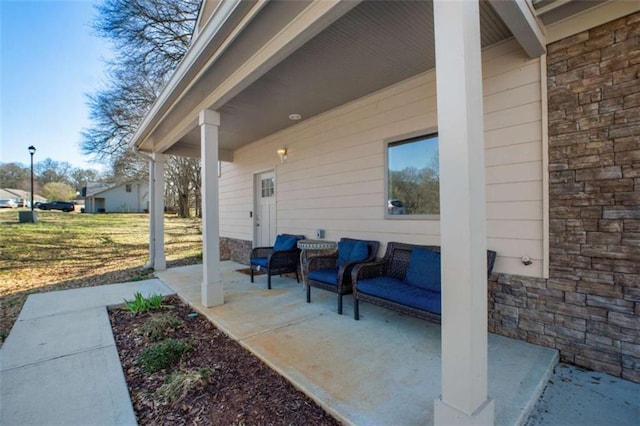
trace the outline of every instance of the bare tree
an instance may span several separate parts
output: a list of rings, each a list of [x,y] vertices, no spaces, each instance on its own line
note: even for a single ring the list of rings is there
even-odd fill
[[[71,164],[67,162],[60,162],[47,158],[46,159],[35,164],[34,169],[39,183],[42,185],[52,182],[58,182],[69,183],[70,179],[70,175],[73,168]]]
[[[111,162],[114,178],[144,178],[146,174],[145,161],[132,155],[128,149],[133,135],[144,117],[188,49],[200,6],[201,0],[105,0],[96,8],[98,15],[93,27],[99,35],[112,42],[116,57],[109,63],[108,81],[104,88],[89,96],[91,127],[83,131],[81,147],[84,152]],[[167,184],[169,195],[175,192],[176,202],[181,215],[189,215],[190,192],[200,185],[186,184],[187,176],[200,164],[198,160],[182,158],[168,161]]]
[[[169,157],[167,164],[167,183],[166,194],[167,204],[175,208],[181,217],[190,217],[193,209],[196,215],[200,214],[199,196],[200,186],[200,162],[191,158],[179,157]]]

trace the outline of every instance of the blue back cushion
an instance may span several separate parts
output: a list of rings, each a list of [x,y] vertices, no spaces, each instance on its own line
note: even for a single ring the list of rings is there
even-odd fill
[[[368,247],[366,242],[362,241],[357,241],[343,240],[338,243],[338,267],[340,267],[346,263],[353,262],[359,262],[364,260],[368,258]]]
[[[429,250],[419,248],[415,248],[412,252],[408,269],[404,279],[405,283],[432,291],[437,292],[441,292],[441,272],[440,253]]]
[[[297,237],[288,235],[278,235],[274,244],[274,251],[286,251],[295,249],[297,245]]]

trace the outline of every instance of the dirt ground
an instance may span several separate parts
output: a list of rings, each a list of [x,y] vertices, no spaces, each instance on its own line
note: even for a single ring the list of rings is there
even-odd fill
[[[170,308],[136,315],[125,309],[111,310],[110,315],[115,338],[138,422],[142,424],[167,425],[336,425],[340,424],[313,401],[236,342],[217,329],[205,318],[173,296],[164,300]],[[165,339],[186,339],[193,350],[184,354],[175,366],[151,374],[145,372],[139,356],[143,350]],[[168,313],[179,320],[179,325],[172,324],[165,329],[161,339],[154,342],[145,325],[155,316]],[[194,374],[199,378],[189,384],[186,391],[182,388],[173,392],[159,390],[172,374],[177,372],[184,374],[176,377],[191,377],[188,373]]]

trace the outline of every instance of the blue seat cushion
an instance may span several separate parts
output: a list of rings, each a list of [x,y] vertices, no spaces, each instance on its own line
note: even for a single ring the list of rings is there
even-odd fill
[[[326,269],[323,269],[311,271],[309,272],[308,277],[311,280],[317,281],[328,284],[337,285],[338,274],[338,270],[334,268],[330,268]]]
[[[343,240],[338,243],[338,266],[340,267],[346,263],[365,261],[368,257],[368,247],[366,241],[357,241]]]
[[[268,266],[268,258],[266,257],[259,257],[251,259],[251,264],[257,266],[259,266],[263,268],[267,268]]]
[[[357,292],[378,297],[387,300],[418,309],[441,315],[441,294],[420,287],[407,284],[401,280],[395,278],[383,276],[364,280],[357,282]]]
[[[274,251],[285,251],[292,250],[296,248],[298,239],[296,236],[286,235],[278,235],[274,244]]]
[[[425,249],[419,248],[415,248],[412,252],[408,269],[404,280],[406,284],[422,288],[430,291],[441,292],[441,272],[440,253]]]

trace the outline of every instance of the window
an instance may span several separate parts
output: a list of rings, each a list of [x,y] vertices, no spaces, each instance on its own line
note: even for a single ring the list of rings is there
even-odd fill
[[[273,197],[274,195],[274,178],[267,178],[261,180],[261,197],[264,198]]]
[[[125,191],[129,193],[130,192],[132,192],[132,185],[130,184],[126,184],[125,187]]]
[[[388,143],[387,148],[387,213],[388,217],[427,215],[439,215],[439,172],[438,139],[437,133],[396,142]]]

